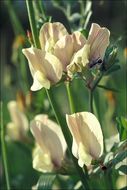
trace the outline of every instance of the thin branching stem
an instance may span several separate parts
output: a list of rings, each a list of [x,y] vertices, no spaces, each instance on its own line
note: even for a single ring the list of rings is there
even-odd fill
[[[38,47],[39,49],[40,45],[38,35],[38,33],[36,25],[35,16],[34,16],[33,1],[31,0],[32,1],[26,0],[26,4],[28,13],[29,20],[32,33],[32,35],[35,47],[37,48]]]
[[[74,104],[73,99],[70,88],[70,83],[68,82],[66,82],[66,89],[68,97],[69,104],[70,106],[70,110],[71,114],[75,113],[75,108]]]

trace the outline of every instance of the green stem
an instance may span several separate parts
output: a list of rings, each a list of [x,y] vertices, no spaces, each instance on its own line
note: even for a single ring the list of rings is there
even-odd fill
[[[103,76],[103,72],[99,74],[101,75],[98,77],[97,78],[92,85],[89,91],[89,108],[91,113],[94,113],[93,104],[93,95],[94,91],[96,88],[98,84],[102,78]]]
[[[5,174],[7,189],[8,190],[10,190],[10,186],[9,175],[7,161],[6,147],[5,140],[4,123],[3,125],[3,110],[2,101],[0,105],[1,109],[1,145],[3,158],[3,162]]]
[[[33,4],[32,0],[26,0],[26,4],[28,13],[29,20],[32,33],[34,44],[37,49],[37,47],[40,48],[39,38],[38,37],[38,33],[37,29],[36,24],[34,13]]]
[[[75,113],[75,108],[72,96],[70,88],[70,83],[68,82],[66,82],[66,88],[69,102],[71,114],[74,113]]]
[[[89,108],[91,113],[94,113],[93,106],[93,90],[90,89],[89,92]]]

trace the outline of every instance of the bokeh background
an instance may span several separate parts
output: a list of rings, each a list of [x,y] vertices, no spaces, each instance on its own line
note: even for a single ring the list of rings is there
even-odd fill
[[[30,29],[26,7],[24,0],[12,0],[11,3],[13,10],[8,6],[7,0],[0,0],[0,37],[1,65],[0,69],[1,79],[1,99],[3,102],[3,108],[4,124],[5,128],[10,119],[10,116],[7,107],[7,103],[11,100],[16,100],[23,103],[27,98],[27,106],[24,102],[25,111],[30,121],[37,113],[47,113],[54,121],[54,116],[50,106],[44,90],[36,92],[30,92],[30,87],[32,83],[32,79],[28,67],[27,61],[21,51],[22,47],[28,46],[24,42],[24,38],[11,18],[10,13],[13,18],[13,12],[14,10],[26,34]],[[111,31],[111,44],[118,46],[118,54],[117,56],[121,69],[104,78],[100,83],[117,90],[117,92],[97,88],[94,95],[94,102],[96,114],[100,120],[106,139],[117,132],[115,120],[118,116],[126,116],[126,74],[127,42],[126,29],[127,16],[126,14],[127,4],[126,0],[96,0],[92,2],[92,15],[86,28],[89,29],[92,22],[94,22],[106,27]],[[8,161],[11,184],[14,189],[20,189],[21,185],[23,189],[30,189],[37,181],[39,175],[32,167],[31,148],[34,146],[32,142],[29,147],[27,143],[15,142],[7,139],[7,149]],[[73,93],[77,111],[88,111],[88,91],[83,82],[76,78],[71,84],[71,88]],[[58,21],[63,23],[69,30],[69,26],[65,14],[58,8],[54,6],[51,0],[43,0],[47,15],[52,17],[52,21]],[[61,113],[69,113],[68,102],[64,84],[54,89],[54,96],[57,97],[57,103],[60,105]],[[77,0],[73,0],[71,6],[72,12],[80,12],[80,5]],[[0,176],[3,182],[2,186],[4,190],[5,185],[4,172],[1,163],[2,158],[0,156]],[[64,0],[64,6],[69,2]],[[41,22],[38,25],[39,28],[41,26]],[[77,27],[75,23],[75,29]],[[29,136],[32,138],[30,133]]]

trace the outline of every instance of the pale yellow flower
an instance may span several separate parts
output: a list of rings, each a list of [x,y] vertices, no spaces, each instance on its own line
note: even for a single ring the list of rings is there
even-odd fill
[[[29,128],[28,120],[25,114],[20,110],[18,105],[16,101],[10,101],[7,106],[10,114],[11,120],[12,121],[7,124],[7,135],[13,140],[21,140],[25,137],[27,132]]]
[[[97,24],[96,23],[92,23],[90,31],[88,37],[88,39],[84,39],[85,43],[80,50],[75,53],[71,62],[67,67],[68,74],[71,78],[74,72],[82,72],[82,68],[86,66],[87,65],[89,65],[89,67],[93,67],[91,66],[97,63],[102,63],[104,58],[105,52],[109,44],[110,31],[106,28],[105,27],[101,27]],[[77,70],[77,65],[79,65],[80,69]]]
[[[84,165],[89,166],[91,163],[93,159],[97,159],[102,155],[103,151],[103,137],[100,124],[96,117],[92,113],[88,112],[78,112],[80,113],[75,113],[71,115],[66,115],[66,118],[67,124],[69,128],[73,138],[72,152],[74,156],[78,159],[78,163],[80,167],[83,167]]]
[[[58,169],[61,165],[63,158],[64,160],[64,156],[66,149],[66,143],[63,136],[62,132],[59,126],[54,122],[49,119],[47,115],[39,114],[41,115],[37,115],[33,121],[31,122],[30,126],[33,136],[34,136],[37,143],[37,145],[34,150],[33,153],[33,167],[37,170],[43,172],[49,172],[53,170],[54,169]]]
[[[71,35],[68,34],[64,36],[55,44],[54,49],[54,55],[56,55],[62,63],[63,67],[63,70],[66,71],[67,71],[67,67],[70,63],[71,64],[72,59],[75,53],[79,51],[84,45],[86,41],[85,37],[79,32],[77,31],[75,32]]]
[[[40,89],[44,87],[44,88],[49,89],[51,85],[56,83],[61,79],[63,70],[62,65],[59,59],[52,53],[53,51],[54,44],[63,36],[67,34],[67,32],[65,28],[61,23],[57,22],[55,23],[45,23],[42,27],[40,31],[39,38],[41,46],[41,49],[38,49],[33,47],[27,48],[22,50],[23,54],[25,55],[28,60],[29,64],[29,66],[33,79],[33,84],[31,88],[32,91],[40,90]]]

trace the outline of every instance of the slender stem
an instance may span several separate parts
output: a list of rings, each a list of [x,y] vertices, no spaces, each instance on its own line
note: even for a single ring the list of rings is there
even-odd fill
[[[47,95],[50,103],[53,110],[58,124],[60,125],[65,138],[66,141],[67,139],[68,147],[72,148],[71,147],[72,143],[70,134],[67,129],[67,127],[65,123],[66,123],[65,118],[61,117],[62,114],[60,112],[57,104],[53,96],[53,93],[51,87],[50,90],[46,90]]]
[[[95,80],[92,86],[89,91],[89,108],[91,113],[94,113],[93,104],[93,95],[94,91],[96,88],[98,84],[102,78],[103,76],[103,72],[102,72],[99,77]]]
[[[91,113],[94,113],[93,106],[93,90],[90,89],[89,92],[89,108]]]
[[[38,2],[40,6],[41,11],[43,16],[43,19],[46,20],[46,17],[45,8],[42,0],[38,1]]]
[[[37,30],[35,18],[34,13],[33,4],[32,0],[26,0],[26,3],[28,14],[30,25],[32,32],[32,33],[34,44],[36,48],[38,47],[39,49],[40,45],[38,35],[38,31]]]
[[[71,114],[74,113],[75,113],[75,108],[74,104],[73,99],[70,88],[70,83],[68,82],[66,82],[66,87],[68,98],[69,101]]]
[[[5,172],[5,176],[6,180],[7,190],[10,190],[10,186],[9,175],[7,161],[6,147],[5,142],[5,134],[4,130],[3,117],[3,110],[2,101],[0,105],[1,109],[1,144],[3,159],[3,163]]]

